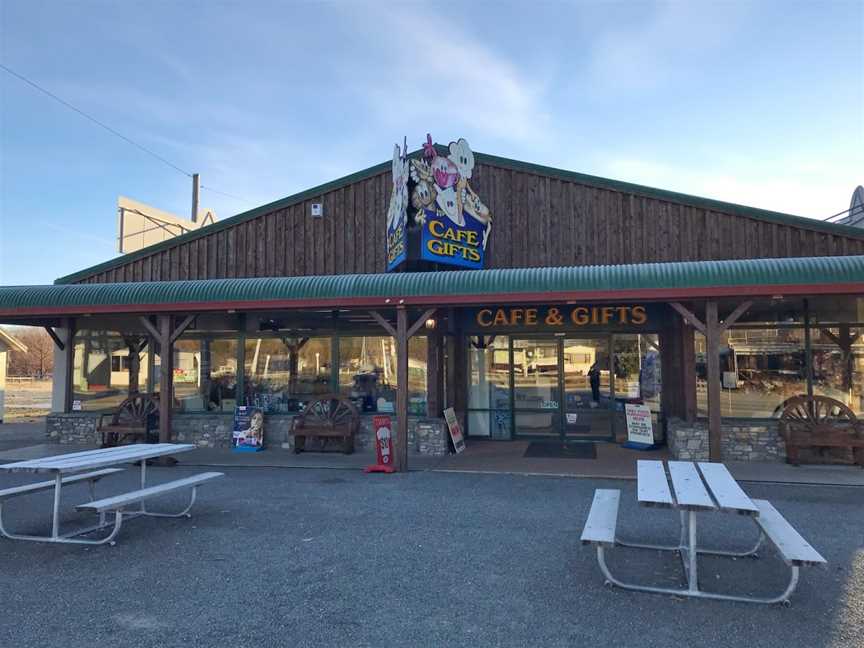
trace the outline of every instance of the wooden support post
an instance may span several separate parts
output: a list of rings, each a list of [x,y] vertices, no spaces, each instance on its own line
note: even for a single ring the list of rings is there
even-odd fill
[[[159,434],[159,443],[171,443],[171,420],[173,397],[173,352],[171,339],[172,335],[171,315],[158,315],[158,337],[160,348],[160,356],[161,360],[160,375],[159,420],[160,425]]]
[[[720,326],[718,318],[717,301],[708,301],[706,305],[705,325],[706,345],[706,371],[708,406],[709,444],[709,457],[711,462],[719,462],[721,458],[721,389],[719,358]]]
[[[385,318],[376,311],[369,311],[371,317],[395,339],[397,355],[397,367],[396,376],[397,380],[396,421],[396,440],[394,468],[399,472],[406,471],[408,466],[408,344],[410,337],[414,335],[437,310],[433,308],[429,309],[409,326],[407,309],[400,305],[396,311],[397,319],[395,327]]]
[[[67,413],[72,411],[73,398],[74,394],[74,375],[76,320],[69,317],[65,322],[66,334],[66,345],[65,352],[66,356],[65,377],[65,387],[63,407],[63,411]]]
[[[721,461],[722,448],[721,437],[721,378],[719,360],[720,341],[722,334],[738,320],[752,305],[751,301],[742,302],[721,322],[718,315],[718,306],[716,301],[707,301],[706,307],[705,323],[701,322],[690,310],[678,303],[670,303],[671,307],[681,315],[685,323],[691,325],[706,336],[706,373],[708,404],[709,442],[709,456],[711,461],[717,462]]]
[[[407,317],[407,310],[401,306],[397,311],[396,341],[397,353],[397,393],[396,414],[397,420],[396,443],[396,470],[402,472],[407,470],[408,459],[408,343],[409,337]]]

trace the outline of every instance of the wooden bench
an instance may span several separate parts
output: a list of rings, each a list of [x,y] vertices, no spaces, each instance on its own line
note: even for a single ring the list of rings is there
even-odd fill
[[[800,466],[800,451],[803,447],[823,450],[827,448],[848,448],[852,450],[854,462],[864,468],[864,435],[861,422],[850,408],[841,402],[825,396],[801,396],[790,398],[786,403],[779,421],[779,431],[786,444],[787,462]]]
[[[53,480],[44,481],[8,488],[0,491],[0,502],[16,497],[20,496],[44,491],[54,489],[57,481]],[[92,487],[101,479],[106,476],[118,473],[123,471],[123,469],[117,468],[109,468],[86,473],[77,474],[66,477],[61,480],[61,485],[64,486],[82,482],[90,484],[92,496]]]
[[[224,476],[222,472],[207,472],[153,486],[98,500],[93,501],[75,506],[76,510],[93,512],[100,514],[100,527],[104,522],[104,515],[111,512],[115,514],[114,528],[109,536],[100,541],[115,544],[114,539],[120,529],[124,515],[131,517],[141,515],[156,517],[192,517],[189,513],[196,500],[197,488],[202,484],[213,479]],[[192,488],[191,498],[187,507],[179,513],[156,513],[147,511],[144,504],[147,500],[186,488]],[[135,504],[140,504],[140,508],[129,512],[126,508]]]
[[[130,439],[142,442],[158,442],[158,431],[151,431],[148,426],[148,422],[151,416],[158,416],[159,408],[158,395],[142,394],[135,394],[126,399],[121,403],[116,412],[110,415],[104,414],[99,417],[97,429],[101,434],[103,448],[117,446]],[[105,425],[104,420],[107,416],[111,416],[111,422]]]
[[[354,437],[359,428],[360,420],[358,411],[352,402],[337,395],[327,395],[309,402],[303,413],[297,416],[294,420],[292,431],[294,439],[294,453],[304,452],[307,438],[312,437],[322,439],[322,448],[330,439],[341,439],[341,450],[346,454],[351,454],[354,450]]]

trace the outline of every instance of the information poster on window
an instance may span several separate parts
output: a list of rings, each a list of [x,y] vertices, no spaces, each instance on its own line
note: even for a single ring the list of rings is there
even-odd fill
[[[456,452],[458,454],[465,450],[465,446],[464,437],[457,417],[453,408],[448,408],[444,410],[445,420],[448,426],[450,435]]]
[[[264,449],[264,414],[261,408],[248,406],[237,406],[235,408],[232,438],[232,447],[235,452],[256,452]]]
[[[628,437],[628,445],[643,447],[653,446],[654,442],[652,419],[652,415],[649,406],[642,404],[634,404],[626,403],[625,409]]]

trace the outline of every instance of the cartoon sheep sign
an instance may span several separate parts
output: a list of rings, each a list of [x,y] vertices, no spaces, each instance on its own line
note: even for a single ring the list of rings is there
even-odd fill
[[[403,152],[397,143],[394,147],[392,166],[392,180],[393,184],[387,217],[387,270],[390,271],[407,259],[407,232],[408,172],[407,143]]]
[[[414,249],[416,239],[412,238],[412,258],[475,269],[483,268],[484,255],[491,227],[491,213],[469,184],[475,164],[474,155],[464,138],[450,143],[447,155],[439,155],[430,135],[426,136],[422,158],[407,160],[407,144],[401,151],[398,145],[394,146],[393,168],[393,186],[387,220],[388,272],[406,260],[407,232],[409,225],[420,230],[419,255]],[[413,223],[406,222],[410,176],[410,203],[413,210]]]
[[[464,138],[450,143],[448,156],[439,155],[428,134],[422,159],[411,160],[411,178],[414,184],[411,199],[412,207],[416,210],[415,223],[422,229],[420,259],[470,268],[482,268],[485,249],[491,227],[491,213],[469,184],[475,164],[473,152]]]

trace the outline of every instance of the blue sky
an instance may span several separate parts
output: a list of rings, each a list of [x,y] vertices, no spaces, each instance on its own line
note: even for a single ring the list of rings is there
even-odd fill
[[[418,148],[428,131],[441,143],[464,136],[478,151],[821,219],[846,208],[855,185],[864,182],[864,7],[861,2],[587,3],[541,2],[508,3],[262,2],[147,1],[103,2],[5,0],[0,5],[0,61],[183,168],[201,173],[203,185],[244,198],[238,201],[203,189],[201,203],[223,218],[391,158],[393,144],[407,135],[410,148]],[[119,193],[183,215],[189,212],[190,180],[0,70],[0,285],[40,283],[116,256],[116,200]]]

